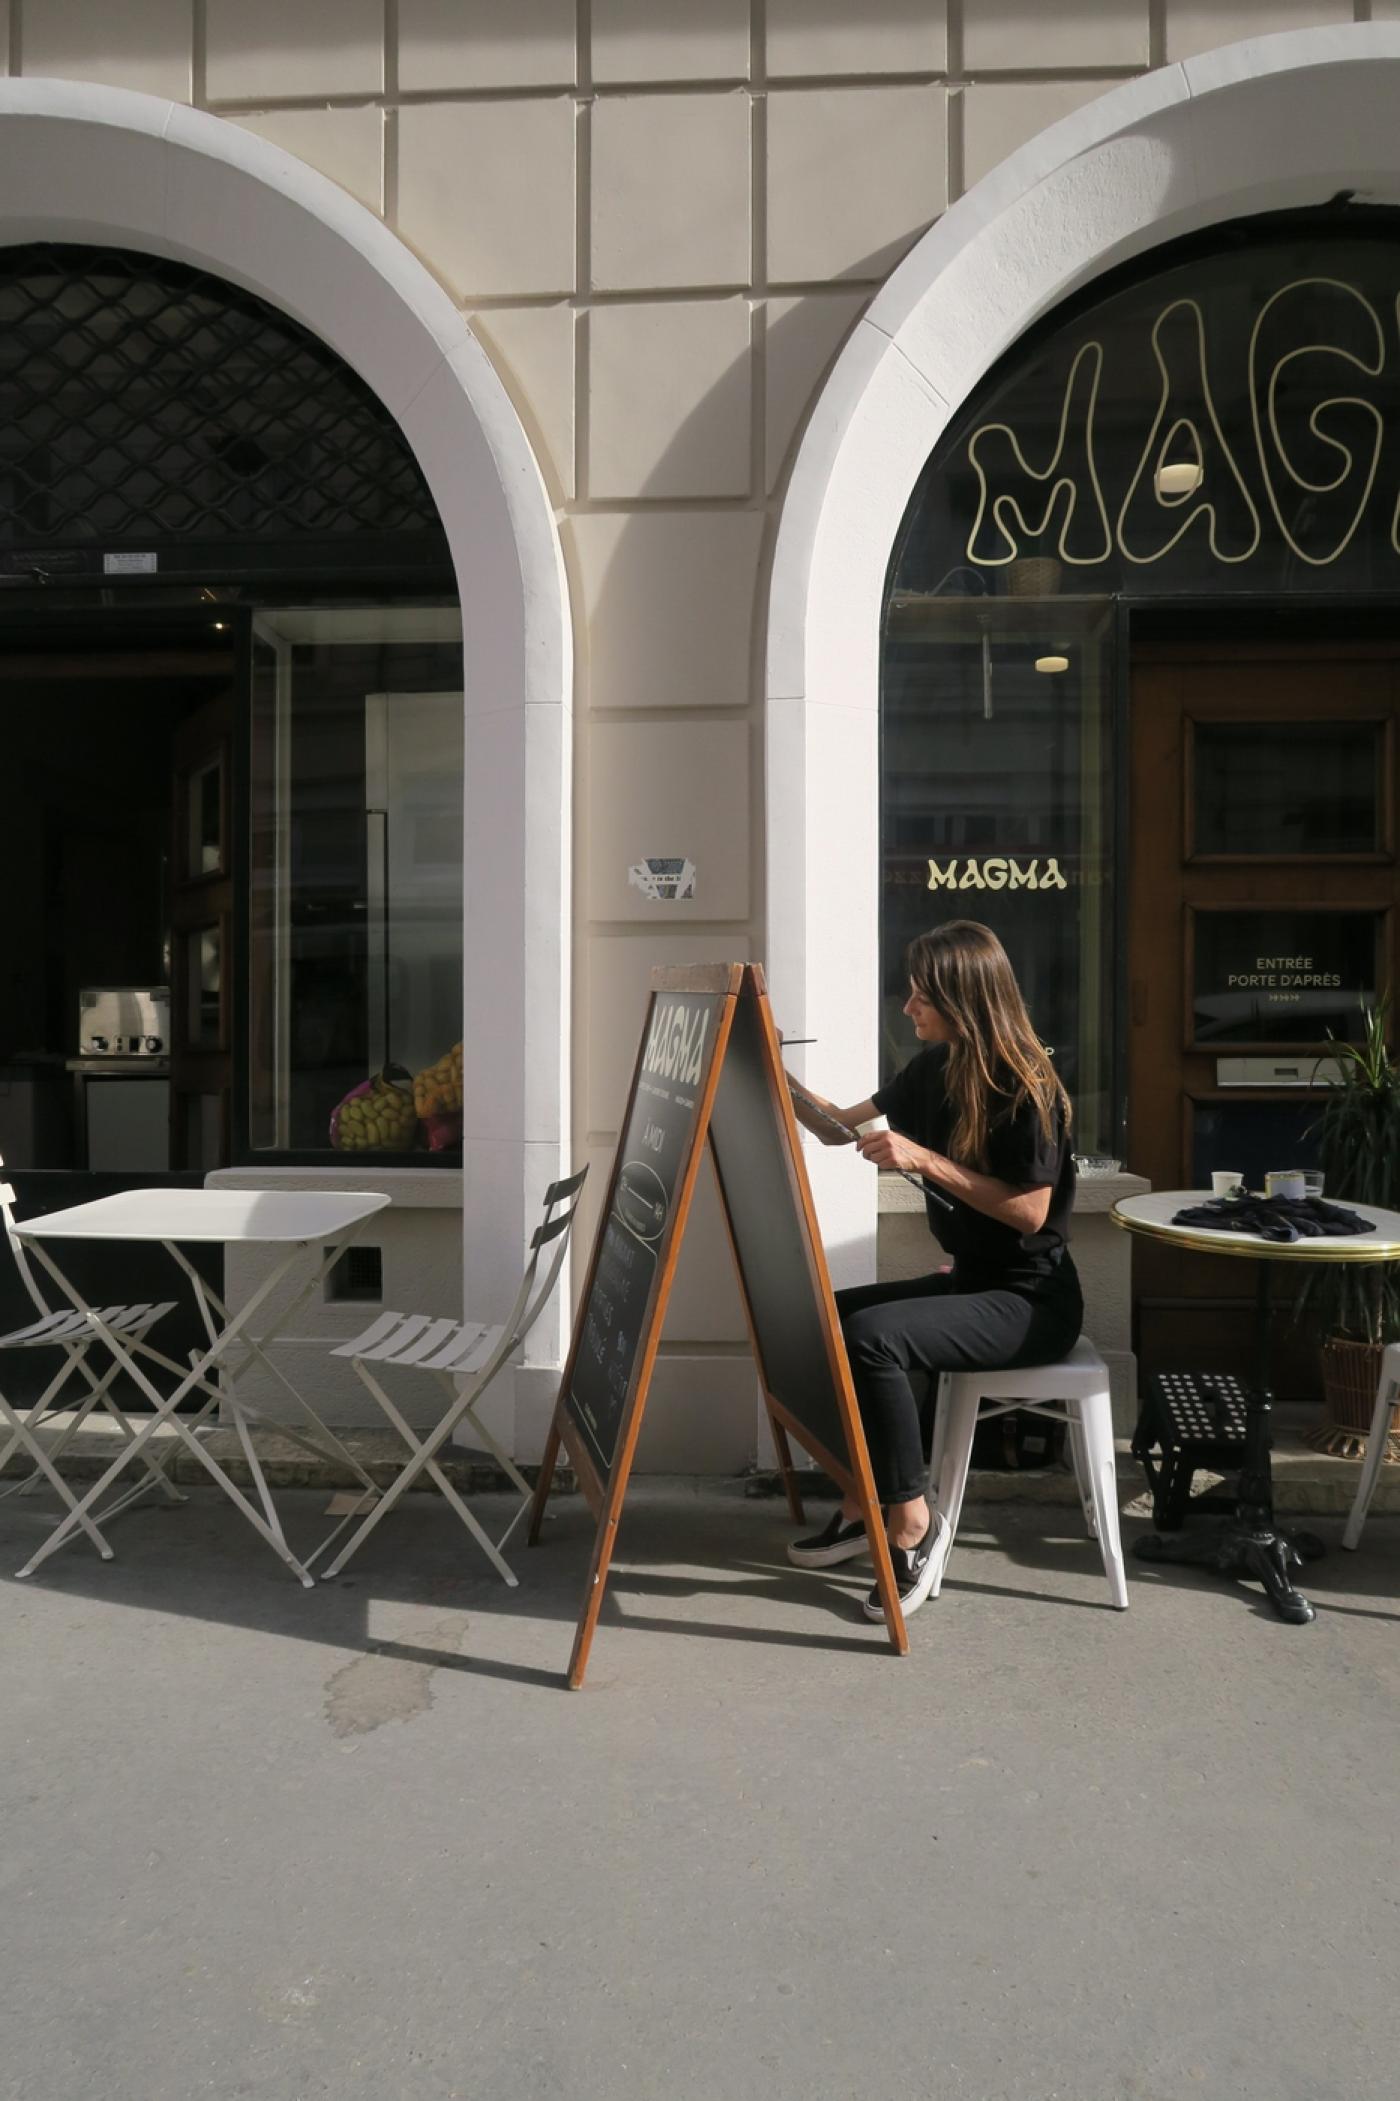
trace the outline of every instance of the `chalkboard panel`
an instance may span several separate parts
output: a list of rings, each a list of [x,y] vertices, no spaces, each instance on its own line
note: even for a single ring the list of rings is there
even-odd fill
[[[821,1284],[814,1269],[811,1227],[796,1179],[794,1153],[771,1074],[777,1050],[765,1048],[766,1012],[748,983],[735,1014],[710,1124],[710,1140],[765,1389],[783,1408],[796,1435],[822,1460],[829,1457],[847,1469],[852,1465],[839,1405]],[[751,970],[754,988],[761,990],[761,977]]]
[[[699,1147],[709,1136],[791,1515],[800,1524],[803,1513],[786,1439],[791,1430],[860,1507],[891,1646],[904,1655],[908,1643],[761,970],[738,964],[654,973],[642,1040],[599,1230],[534,1494],[529,1537],[536,1544],[558,1453],[566,1449],[599,1519],[586,1590],[567,1678],[570,1688],[581,1685],[598,1617],[672,1277],[696,1179]]]
[[[591,1276],[580,1312],[571,1374],[563,1395],[567,1413],[582,1437],[602,1482],[608,1480],[617,1456],[618,1440],[638,1367],[639,1348],[655,1324],[652,1310],[659,1276],[674,1234],[676,1196],[696,1141],[699,1106],[720,1035],[720,1016],[733,999],[713,992],[656,990],[651,994],[625,1129],[617,1152]]]

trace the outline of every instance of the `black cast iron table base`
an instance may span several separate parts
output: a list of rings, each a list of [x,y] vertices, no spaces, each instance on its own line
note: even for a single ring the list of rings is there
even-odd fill
[[[1315,1607],[1292,1583],[1292,1575],[1305,1561],[1318,1558],[1324,1551],[1323,1543],[1310,1533],[1287,1535],[1267,1523],[1254,1528],[1235,1517],[1207,1533],[1150,1535],[1136,1543],[1136,1557],[1148,1562],[1203,1568],[1223,1577],[1250,1576],[1258,1580],[1278,1617],[1292,1624],[1306,1624],[1315,1618]]]
[[[1298,1626],[1314,1620],[1315,1608],[1291,1580],[1296,1569],[1325,1553],[1323,1542],[1304,1531],[1291,1535],[1278,1529],[1274,1521],[1271,1466],[1271,1402],[1268,1381],[1270,1263],[1262,1259],[1258,1265],[1254,1343],[1254,1377],[1246,1408],[1244,1452],[1235,1514],[1209,1531],[1149,1535],[1135,1543],[1135,1557],[1151,1563],[1201,1568],[1224,1577],[1248,1576],[1257,1580],[1278,1617]]]

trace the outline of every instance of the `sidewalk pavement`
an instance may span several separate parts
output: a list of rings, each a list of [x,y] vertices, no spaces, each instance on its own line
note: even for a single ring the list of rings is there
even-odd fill
[[[1360,1477],[1362,1461],[1322,1454],[1307,1443],[1305,1434],[1317,1421],[1315,1409],[1276,1407],[1273,1464],[1276,1509],[1296,1515],[1345,1515],[1350,1509]],[[1076,1507],[1078,1491],[1067,1465],[1026,1471],[972,1468],[967,1484],[967,1502],[1031,1502]],[[275,1489],[354,1487],[357,1479],[348,1467],[315,1457],[266,1426],[252,1432],[267,1479]],[[101,1415],[85,1424],[59,1461],[59,1470],[70,1479],[95,1479],[115,1455],[120,1440],[116,1424]],[[337,1436],[380,1487],[389,1485],[403,1463],[404,1447],[389,1429],[336,1429]],[[486,1454],[450,1445],[439,1456],[444,1473],[465,1492],[489,1492],[504,1485],[503,1475]],[[208,1476],[168,1426],[156,1433],[154,1447],[174,1480],[185,1486],[206,1483]],[[1124,1507],[1131,1515],[1151,1516],[1142,1468],[1121,1440],[1118,1447],[1118,1472]],[[200,1433],[222,1468],[241,1486],[249,1485],[249,1471],[235,1431],[215,1428]],[[1400,1465],[1383,1467],[1370,1508],[1375,1515],[1400,1514]],[[777,1476],[761,1474],[749,1483],[750,1493],[777,1492]],[[3,1471],[7,1477],[30,1471],[26,1456],[18,1453]],[[556,1479],[562,1490],[574,1487],[571,1470],[561,1464]],[[48,1421],[55,1438],[70,1418],[58,1412]],[[1195,1483],[1202,1494],[1216,1478],[1201,1471]],[[432,1492],[420,1476],[422,1493]]]
[[[1391,2101],[1400,2047],[1394,1982],[1400,1823],[1389,1800],[1400,1689],[1400,1522],[1373,1519],[1362,1543],[1307,1568],[1316,1624],[1284,1627],[1251,1589],[1130,1563],[1131,1610],[1108,1610],[1099,1562],[1068,1505],[969,1509],[942,1596],[912,1620],[906,1661],[858,1616],[862,1565],[815,1577],[786,1567],[784,1508],[731,1485],[639,1481],[629,1499],[585,1689],[562,1690],[592,1529],[576,1496],[554,1505],[540,1549],[517,1551],[518,1591],[489,1575],[437,1498],[412,1498],[336,1582],[304,1592],[219,1496],[199,1489],[184,1508],[139,1507],[115,1522],[111,1565],[79,1543],[23,1584],[10,1579],[52,1516],[38,1497],[0,1503],[3,2101],[870,2101],[910,2093],[966,2101]],[[293,1544],[318,1536],[325,1493],[281,1495]]]

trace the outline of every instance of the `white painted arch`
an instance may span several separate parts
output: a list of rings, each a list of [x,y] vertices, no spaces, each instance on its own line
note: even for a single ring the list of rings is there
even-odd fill
[[[877,1072],[879,623],[886,570],[913,486],[947,422],[999,357],[1038,319],[1098,276],[1160,244],[1229,219],[1326,201],[1345,189],[1367,202],[1400,204],[1400,27],[1367,24],[1253,39],[1158,71],[1105,95],[1038,136],[967,193],[909,253],[856,327],[816,404],[797,456],[780,518],[769,598],[766,737],[767,961],[776,1001],[792,1034],[819,1039],[808,1068],[827,1094],[851,1102],[867,1096]],[[873,1178],[853,1177],[814,1147],[808,1159],[837,1283],[873,1277],[876,1220]]]
[[[429,484],[450,545],[463,612],[466,737],[464,1263],[472,1306],[510,1305],[544,1187],[565,1170],[568,1129],[571,632],[564,568],[553,512],[532,450],[503,386],[460,312],[423,264],[364,206],[300,161],[240,127],[177,103],[101,86],[29,79],[0,82],[0,245],[37,240],[102,242],[179,259],[244,286],[310,329],[356,371],[395,417]],[[533,1364],[559,1363],[562,1298],[558,1298],[531,1336]]]

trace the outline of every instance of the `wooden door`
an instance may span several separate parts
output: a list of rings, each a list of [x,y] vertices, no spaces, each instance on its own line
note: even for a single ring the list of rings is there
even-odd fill
[[[1208,1187],[1211,1169],[1241,1170],[1255,1187],[1267,1169],[1312,1165],[1307,1129],[1316,1113],[1318,1062],[1328,1056],[1328,1032],[1355,1036],[1361,1003],[1396,982],[1394,766],[1400,662],[1388,646],[1165,646],[1134,653],[1131,712],[1128,1165],[1160,1188]],[[1171,1364],[1246,1371],[1251,1267],[1143,1246],[1133,1254],[1138,1344],[1143,1373]],[[1273,1376],[1280,1397],[1312,1398],[1314,1358],[1280,1322]]]
[[[232,940],[231,750],[232,694],[224,693],[184,717],[175,732],[171,901],[171,1162],[174,1169],[204,1172],[227,1163],[230,1155]]]

